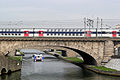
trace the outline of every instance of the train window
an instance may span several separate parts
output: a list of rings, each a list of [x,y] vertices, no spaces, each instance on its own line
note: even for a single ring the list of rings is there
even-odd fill
[[[8,29],[5,29],[5,33],[7,30]]]
[[[49,32],[52,30],[48,29],[48,33]]]
[[[17,29],[14,30],[17,32]]]
[[[7,34],[10,35],[10,33]]]
[[[107,32],[103,31],[102,30],[102,34],[105,34]]]
[[[43,31],[39,31],[39,34],[43,34],[44,32]],[[27,34],[28,34],[28,33],[27,32]]]
[[[86,34],[91,34],[91,33],[87,31]]]
[[[21,35],[20,32],[19,35]]]
[[[58,32],[58,29],[56,29],[56,32]]]
[[[13,32],[12,35],[14,35]]]
[[[60,33],[62,30],[63,29],[60,29]]]
[[[78,33],[75,35],[78,36]]]
[[[11,30],[14,31],[14,29]]]
[[[70,30],[73,32],[76,30],[72,29]]]
[[[82,36],[82,33],[80,33],[80,36]]]
[[[112,34],[116,34],[118,32],[114,31],[113,30]]]
[[[7,35],[6,32],[5,35]]]
[[[28,30],[27,32],[24,32],[24,34],[29,34]]]
[[[67,32],[67,29],[63,30],[66,32]]]
[[[17,35],[16,33],[15,35]]]
[[[53,32],[53,29],[51,29],[51,32]]]

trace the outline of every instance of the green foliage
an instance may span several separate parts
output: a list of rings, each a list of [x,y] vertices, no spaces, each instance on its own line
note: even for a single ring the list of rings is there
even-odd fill
[[[103,66],[90,66],[93,68],[104,71],[117,71],[117,70],[109,68],[107,68]]]
[[[55,53],[62,54],[62,53],[63,52],[59,51]]]
[[[20,52],[20,50],[17,50],[17,52]]]
[[[22,52],[19,53],[22,55],[24,55],[24,53]]]
[[[9,56],[8,58],[12,60],[21,61],[22,61],[22,56]]]
[[[65,59],[75,62],[79,62],[82,63],[83,61],[83,60],[76,57],[66,57]]]

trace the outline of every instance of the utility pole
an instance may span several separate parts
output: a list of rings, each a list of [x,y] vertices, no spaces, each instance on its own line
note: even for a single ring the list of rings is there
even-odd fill
[[[101,18],[101,38],[102,36],[102,32],[103,20]]]
[[[99,19],[97,16],[97,28],[98,30]]]
[[[96,34],[96,38],[98,36],[97,33],[98,35],[98,30],[99,18],[97,16],[97,23]]]
[[[84,28],[86,32],[86,16],[84,19]]]
[[[101,18],[101,27],[102,29],[103,21],[102,23],[103,20]]]
[[[84,17],[84,35],[86,35],[86,17]]]

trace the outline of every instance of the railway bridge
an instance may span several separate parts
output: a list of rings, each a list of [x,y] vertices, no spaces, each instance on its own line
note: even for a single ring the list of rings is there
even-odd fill
[[[65,37],[67,38],[57,37],[58,38],[54,37],[49,38],[45,37],[37,38],[38,37],[34,38],[31,37],[27,38],[28,37],[24,38],[15,37],[17,38],[12,37],[14,38],[8,37],[1,37],[0,40],[0,52],[4,53],[5,56],[9,50],[10,54],[10,55],[14,55],[16,50],[21,49],[31,49],[29,48],[33,49],[54,48],[58,47],[56,48],[62,48],[71,50],[81,55],[83,59],[85,64],[96,65],[101,65],[103,63],[107,63],[111,58],[113,56],[120,55],[117,53],[120,46],[120,39],[118,38],[81,38]]]

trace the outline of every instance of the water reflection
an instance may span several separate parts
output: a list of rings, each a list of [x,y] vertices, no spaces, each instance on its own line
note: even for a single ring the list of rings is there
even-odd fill
[[[21,71],[15,71],[17,72],[13,72],[13,73],[8,75],[4,75],[0,76],[0,80],[21,80]]]

